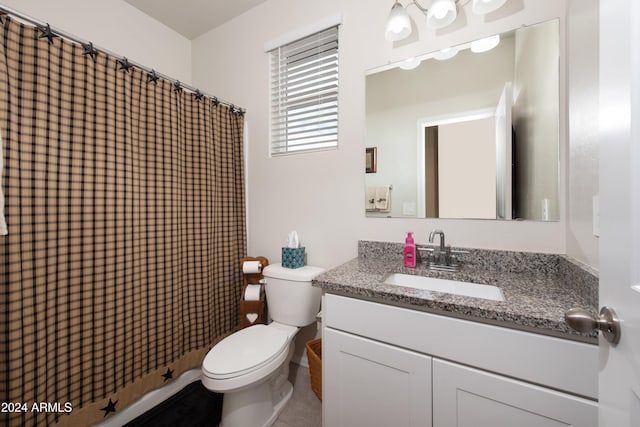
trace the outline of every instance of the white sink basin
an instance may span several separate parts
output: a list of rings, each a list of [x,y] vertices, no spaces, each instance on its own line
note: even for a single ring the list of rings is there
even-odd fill
[[[384,283],[423,290],[453,294],[497,301],[505,301],[501,289],[495,286],[450,280],[398,273],[393,273],[386,278]]]

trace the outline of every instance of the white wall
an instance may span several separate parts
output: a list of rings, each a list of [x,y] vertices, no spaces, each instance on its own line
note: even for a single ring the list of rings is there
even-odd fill
[[[264,254],[274,262],[280,260],[280,248],[288,231],[296,229],[307,248],[309,263],[328,267],[335,266],[357,255],[357,240],[366,239],[401,242],[408,230],[415,231],[418,242],[425,242],[428,231],[436,227],[445,229],[449,243],[464,246],[564,253],[566,228],[565,207],[561,206],[561,221],[556,223],[418,219],[373,219],[365,217],[363,208],[365,125],[364,71],[407,57],[462,43],[469,40],[557,17],[564,18],[565,2],[555,0],[511,0],[502,10],[487,17],[477,17],[465,9],[456,24],[437,33],[424,27],[424,19],[415,8],[409,8],[418,35],[395,45],[384,40],[383,29],[391,4],[388,0],[314,1],[268,0],[234,20],[198,38],[190,45],[189,41],[121,0],[3,0],[2,4],[20,11],[116,53],[248,109],[247,117],[248,129],[248,214],[249,254]],[[344,19],[340,34],[340,143],[339,150],[274,158],[268,156],[268,57],[264,50],[264,43],[289,32],[300,30],[320,19],[340,13]],[[561,138],[561,162],[565,162],[567,148],[565,138]],[[561,176],[561,200],[565,200],[566,176]],[[561,123],[565,122],[565,97],[561,97]],[[561,41],[565,27],[561,21]],[[562,79],[565,65],[561,64]]]
[[[593,221],[592,202],[593,196],[599,193],[599,48],[599,0],[570,0],[568,12],[570,19],[568,30],[568,75],[570,142],[571,148],[569,162],[569,183],[570,187],[567,235],[567,254],[595,268],[599,266],[598,247],[598,239],[593,234],[592,225]]]
[[[558,31],[556,22],[550,22],[543,25],[538,25],[520,33],[516,40],[515,56],[513,121],[516,137],[516,172],[519,191],[516,193],[518,217],[555,221],[559,219],[558,207],[555,202],[558,198],[558,150],[555,143],[549,143],[558,137],[559,131],[557,98],[559,93],[559,85],[555,74],[548,71],[558,69],[559,59],[559,52],[549,47],[557,45]],[[543,201],[547,201],[546,212],[543,216]]]
[[[255,8],[193,41],[193,80],[195,85],[238,103],[248,110],[248,222],[249,254],[265,255],[273,262],[280,260],[280,248],[288,231],[296,229],[308,251],[308,263],[331,268],[357,255],[357,239],[366,239],[401,242],[408,230],[414,231],[418,242],[425,242],[428,231],[437,227],[445,230],[449,243],[462,246],[565,253],[565,214],[562,206],[560,222],[550,223],[511,221],[415,219],[366,219],[363,208],[365,127],[365,71],[404,58],[458,44],[477,38],[558,17],[564,18],[565,2],[556,0],[512,0],[500,11],[486,17],[474,16],[466,6],[456,24],[437,33],[424,27],[424,19],[413,7],[409,9],[419,36],[396,46],[384,39],[384,25],[393,2],[387,0],[315,1],[268,0]],[[338,150],[274,158],[268,156],[268,128],[269,76],[268,56],[264,51],[264,43],[290,32],[300,30],[324,18],[340,13],[344,17],[340,31],[340,125]],[[566,140],[561,137],[561,162],[565,161]],[[564,175],[560,198],[564,200]],[[565,123],[566,117],[562,108],[561,122]],[[566,104],[562,96],[561,107]],[[560,30],[564,32],[564,20]]]
[[[36,19],[50,24],[53,28],[78,37],[97,46],[108,50],[119,56],[125,56],[130,60],[188,84],[191,82],[191,44],[189,40],[121,0],[0,0],[1,4]]]

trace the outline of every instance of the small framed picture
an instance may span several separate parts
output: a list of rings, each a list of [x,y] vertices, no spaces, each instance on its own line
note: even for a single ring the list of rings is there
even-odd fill
[[[366,158],[366,173],[376,173],[377,167],[377,148],[375,147],[367,147],[369,148],[365,148]]]

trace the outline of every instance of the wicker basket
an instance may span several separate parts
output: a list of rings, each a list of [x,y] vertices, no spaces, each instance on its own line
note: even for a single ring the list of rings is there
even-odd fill
[[[322,344],[321,337],[310,341],[306,343],[306,348],[309,364],[311,388],[319,399],[322,400]]]

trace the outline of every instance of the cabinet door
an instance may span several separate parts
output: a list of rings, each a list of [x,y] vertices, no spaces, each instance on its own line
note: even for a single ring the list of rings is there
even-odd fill
[[[427,427],[431,426],[431,357],[331,329],[325,328],[323,336],[323,420],[326,427],[380,426]]]
[[[433,427],[555,427],[564,426],[597,427],[597,403],[592,401],[475,369],[436,359],[433,359]]]

